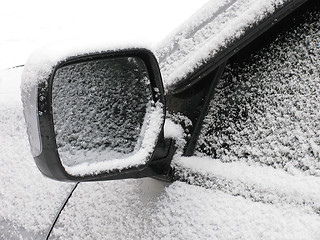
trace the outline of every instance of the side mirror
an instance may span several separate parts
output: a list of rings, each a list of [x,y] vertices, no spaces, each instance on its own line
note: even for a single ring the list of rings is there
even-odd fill
[[[25,67],[22,84],[22,96],[24,111],[32,153],[39,170],[46,176],[55,179],[65,181],[89,181],[130,178],[136,178],[153,176],[170,180],[171,176],[170,162],[174,152],[172,141],[163,138],[163,128],[165,117],[165,103],[163,86],[158,64],[153,54],[148,49],[125,49],[70,55],[54,59],[42,53],[31,57]]]

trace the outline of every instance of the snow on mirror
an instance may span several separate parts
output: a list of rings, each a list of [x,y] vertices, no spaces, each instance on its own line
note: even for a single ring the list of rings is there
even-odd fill
[[[152,96],[151,94],[149,78],[144,62],[140,58],[132,57],[117,57],[76,63],[59,68],[56,72],[53,80],[52,91],[52,102],[53,118],[56,137],[56,141],[61,162],[66,169],[84,163],[88,165],[99,162],[111,161],[115,159],[124,159],[136,153],[140,148],[146,127],[146,117],[150,113]]]

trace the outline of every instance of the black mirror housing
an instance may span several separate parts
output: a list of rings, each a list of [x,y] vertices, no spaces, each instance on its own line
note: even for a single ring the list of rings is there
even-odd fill
[[[165,175],[166,180],[170,179],[170,163],[174,150],[172,141],[163,138],[163,128],[165,117],[165,102],[163,86],[159,67],[156,59],[150,50],[143,48],[124,48],[115,50],[107,50],[100,52],[95,51],[72,54],[52,60],[51,56],[46,57],[45,53],[35,54],[26,65],[24,70],[22,82],[22,98],[30,145],[33,156],[37,166],[44,175],[50,178],[62,181],[93,181],[130,178],[135,178]],[[53,105],[53,85],[57,71],[65,67],[73,64],[84,63],[95,61],[115,59],[121,58],[139,58],[145,67],[148,77],[150,81],[148,82],[152,100],[152,108],[154,113],[157,107],[157,113],[149,116],[150,118],[144,128],[148,130],[142,134],[147,134],[152,135],[151,139],[152,149],[147,151],[144,146],[140,147],[141,151],[133,154],[135,157],[129,157],[125,159],[128,164],[121,167],[107,168],[98,164],[88,162],[81,165],[84,172],[70,171],[68,166],[64,165],[60,158],[59,149],[57,142],[57,132],[55,128]],[[137,159],[143,151],[145,160],[130,163],[131,159]],[[43,61],[43,66],[35,63]],[[152,129],[151,125],[158,125]],[[118,162],[125,161],[120,159]],[[125,116],[129,118],[132,116]]]

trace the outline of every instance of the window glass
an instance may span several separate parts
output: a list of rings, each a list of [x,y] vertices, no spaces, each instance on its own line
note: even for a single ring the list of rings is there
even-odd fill
[[[291,171],[298,169],[312,175],[320,176],[320,80],[319,76],[320,64],[320,19],[319,13],[313,13],[306,17],[306,23],[299,24],[289,32],[283,33],[272,42],[254,53],[239,59],[230,62],[218,86],[203,125],[197,148],[197,155],[208,155],[223,162],[242,161],[252,164],[266,165]]]

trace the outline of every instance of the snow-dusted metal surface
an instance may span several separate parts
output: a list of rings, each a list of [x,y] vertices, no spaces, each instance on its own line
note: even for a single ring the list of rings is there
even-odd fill
[[[180,182],[176,182],[168,186],[164,186],[152,179],[143,179],[141,180],[128,180],[112,182],[90,183],[80,184],[57,223],[51,239],[169,239],[181,240],[190,239],[211,239],[216,240],[250,239],[254,240],[261,239],[284,239],[288,240],[297,239],[304,240],[317,239],[320,233],[320,216],[307,206],[302,206],[284,202],[274,204],[252,201],[252,199],[239,196],[234,196],[216,189],[208,189]],[[191,160],[201,163],[202,158]],[[252,194],[258,193],[258,189],[254,190]],[[90,205],[90,210],[86,209]]]
[[[172,90],[173,86],[179,83],[196,69],[206,63],[229,45],[244,35],[245,32],[263,20],[290,0],[211,0],[195,13],[195,14],[155,47],[156,53],[158,57],[166,91]]]
[[[307,23],[292,31],[261,51],[262,56],[252,58],[253,65],[249,66],[247,62],[230,65],[213,100],[200,139],[199,156],[189,157],[175,157],[173,161],[177,174],[183,182],[176,182],[168,186],[159,186],[155,182],[151,189],[158,191],[148,196],[149,190],[145,190],[145,184],[153,180],[148,179],[98,183],[94,184],[90,183],[80,184],[72,199],[62,214],[53,232],[52,239],[67,238],[80,238],[131,239],[271,239],[320,239],[320,180],[317,174],[317,165],[319,161],[316,144],[319,138],[319,68],[319,50],[318,22],[315,23]],[[248,158],[256,158],[255,151],[239,157],[236,150],[242,147],[252,148],[248,143],[257,144],[256,137],[260,137],[265,143],[259,151],[267,151],[256,161],[252,161]],[[166,124],[165,134],[178,140],[184,133],[174,125],[171,117]],[[303,167],[294,163],[299,162],[299,154],[314,157],[312,162],[301,161]],[[214,158],[202,155],[206,153],[212,157],[211,144],[219,151]],[[297,155],[290,156],[290,145],[297,150]],[[231,112],[231,115],[217,114],[216,109],[223,109],[223,113]],[[271,156],[267,156],[269,147],[276,146]],[[215,127],[221,123],[224,131],[216,131]],[[87,205],[95,206],[89,211],[83,211]],[[295,129],[308,129],[296,135]],[[264,130],[269,130],[270,135],[264,135]],[[264,161],[265,156],[275,161]],[[71,216],[76,216],[77,222],[71,220]],[[307,145],[306,149],[300,144],[301,142]],[[232,136],[240,137],[233,140]],[[311,19],[317,19],[316,14]],[[289,164],[285,168],[283,163]],[[265,124],[270,127],[261,127]],[[269,109],[274,110],[268,114]],[[239,133],[239,128],[244,130]]]
[[[0,239],[39,239],[44,237],[61,204],[71,188],[73,184],[55,182],[42,176],[35,165],[30,151],[22,109],[19,90],[22,68],[13,69],[0,72],[0,177]]]

